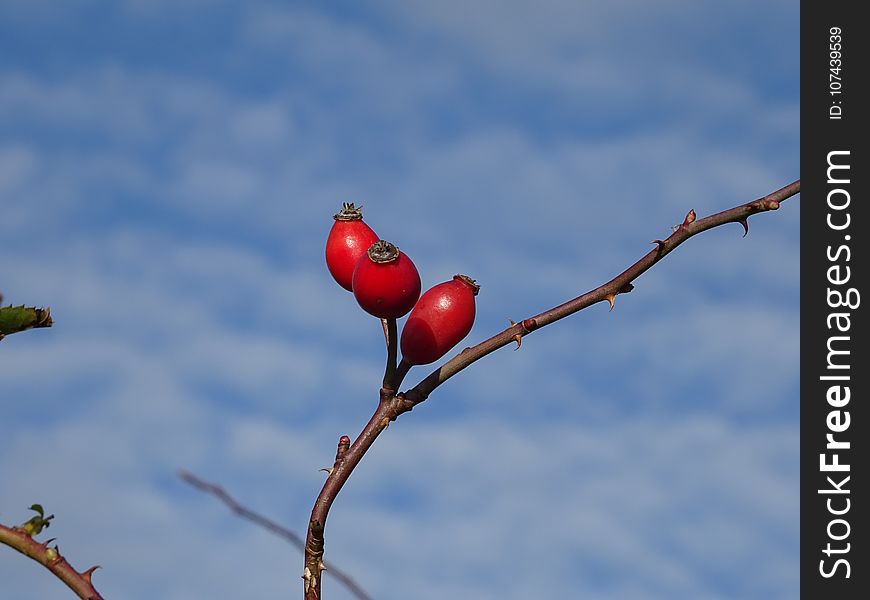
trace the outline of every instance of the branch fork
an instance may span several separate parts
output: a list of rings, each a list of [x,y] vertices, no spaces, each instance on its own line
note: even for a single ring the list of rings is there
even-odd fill
[[[373,415],[355,441],[342,452],[340,443],[335,464],[314,505],[310,519],[305,547],[305,561],[303,575],[305,600],[320,600],[324,545],[324,530],[327,517],[332,504],[352,472],[378,436],[400,415],[426,400],[434,390],[454,375],[495,350],[515,342],[519,350],[523,336],[599,302],[607,301],[612,311],[617,295],[631,292],[634,288],[633,281],[687,239],[704,231],[731,222],[740,223],[744,229],[744,237],[748,231],[748,217],[758,213],[778,209],[782,201],[800,192],[800,184],[798,180],[766,196],[749,203],[699,219],[693,209],[689,211],[680,225],[675,226],[668,238],[652,240],[657,246],[624,271],[603,285],[564,303],[518,323],[511,320],[508,328],[476,345],[462,350],[407,391],[397,393],[402,381],[410,366],[403,361],[396,365],[397,351],[397,330],[395,320],[382,321],[388,352],[388,359],[378,405]]]

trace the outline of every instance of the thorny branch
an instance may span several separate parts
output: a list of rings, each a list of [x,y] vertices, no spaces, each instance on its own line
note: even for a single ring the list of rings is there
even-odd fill
[[[298,534],[263,516],[243,506],[221,487],[203,480],[189,472],[181,470],[178,475],[181,479],[197,489],[213,496],[222,502],[234,513],[240,517],[258,525],[284,539],[301,551],[304,549],[304,541]],[[326,562],[328,572],[348,589],[358,600],[372,600],[365,592],[352,578],[337,567],[330,563]]]
[[[94,566],[82,572],[76,571],[64,557],[60,555],[57,545],[50,547],[52,539],[42,542],[35,541],[26,527],[6,527],[0,523],[0,543],[7,545],[43,565],[79,596],[82,600],[104,600],[92,584],[92,574],[99,566]]]
[[[424,401],[433,390],[457,373],[493,351],[514,342],[520,343],[521,338],[535,330],[579,311],[593,304],[606,300],[613,309],[616,295],[630,292],[633,288],[632,282],[682,243],[699,233],[727,223],[740,223],[744,229],[744,238],[749,229],[748,217],[761,212],[777,210],[781,202],[800,192],[800,179],[774,192],[751,202],[698,220],[694,210],[690,210],[683,221],[668,238],[652,240],[656,247],[627,269],[603,285],[558,306],[515,324],[498,334],[473,347],[466,349],[433,372],[404,395],[412,404],[412,407]]]
[[[472,347],[464,349],[405,393],[398,393],[388,380],[380,391],[380,401],[372,417],[348,450],[338,457],[313,507],[306,538],[303,576],[305,600],[321,600],[321,573],[325,566],[323,560],[325,523],[332,504],[354,469],[382,431],[401,414],[426,400],[435,389],[454,375],[490,353],[512,343],[520,344],[523,337],[538,329],[601,301],[608,301],[612,310],[616,295],[630,292],[633,288],[632,282],[678,246],[693,236],[712,228],[728,223],[740,223],[744,229],[744,237],[748,231],[748,218],[755,214],[778,209],[781,202],[799,193],[800,179],[762,198],[698,220],[694,210],[690,210],[682,223],[665,239],[652,240],[656,247],[627,269],[606,283],[565,303],[513,324],[503,331]]]

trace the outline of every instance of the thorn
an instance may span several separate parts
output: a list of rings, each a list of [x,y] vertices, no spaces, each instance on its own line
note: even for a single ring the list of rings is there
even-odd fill
[[[515,349],[513,350],[515,351],[519,350],[521,347],[522,340],[522,336],[520,334],[516,334],[513,338],[517,345]]]
[[[610,294],[605,297],[605,298],[609,303],[610,307],[610,311],[612,311],[615,305],[615,294]]]
[[[331,468],[320,468],[319,471],[324,471],[331,475],[334,469],[334,467],[329,467]]]
[[[745,238],[748,233],[749,229],[748,219],[747,218],[743,218],[738,221],[742,226],[744,230],[743,238],[744,236]]]
[[[318,564],[318,569],[321,571],[325,571],[328,569],[323,561],[319,561]]]
[[[652,241],[649,243],[653,243],[657,245],[657,249],[660,251],[664,249],[665,244],[664,240],[656,239]]]
[[[92,575],[94,571],[101,568],[99,564],[92,567],[81,573],[82,578],[86,580],[88,584],[91,584]]]
[[[692,208],[687,214],[682,225],[685,226],[690,224],[696,220],[696,214],[695,212]]]
[[[516,324],[516,322],[509,318],[508,319],[508,320],[511,326],[515,326]]]

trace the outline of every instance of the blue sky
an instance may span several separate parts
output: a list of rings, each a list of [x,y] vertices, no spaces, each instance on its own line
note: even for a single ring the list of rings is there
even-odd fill
[[[380,326],[328,277],[322,254],[332,215],[343,202],[363,203],[368,224],[414,259],[427,289],[461,271],[481,282],[476,323],[466,343],[475,343],[508,325],[595,287],[641,256],[693,207],[702,216],[755,198],[799,178],[799,18],[797,2],[354,2],[308,3],[137,0],[63,3],[35,0],[0,4],[0,285],[7,302],[52,306],[55,327],[9,337],[0,344],[0,523],[22,522],[34,501],[57,515],[49,531],[76,567],[103,566],[94,579],[107,599],[286,598],[299,594],[301,557],[293,549],[176,480],[179,467],[220,483],[251,507],[301,531],[341,434],[356,435],[373,409],[384,357]],[[376,598],[795,598],[798,593],[798,423],[799,199],[791,199],[778,212],[753,218],[747,238],[737,224],[704,233],[641,277],[612,313],[598,305],[527,337],[520,352],[502,349],[453,379],[379,438],[333,507],[327,533],[327,557],[346,568]],[[25,600],[68,596],[63,586],[8,549],[0,549],[1,595]],[[328,599],[350,597],[327,578]]]

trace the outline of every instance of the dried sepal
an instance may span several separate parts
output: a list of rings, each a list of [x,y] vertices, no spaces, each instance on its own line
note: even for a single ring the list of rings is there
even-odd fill
[[[334,219],[338,221],[347,221],[362,220],[362,211],[363,205],[355,207],[354,203],[343,203],[341,211],[333,216]]]

